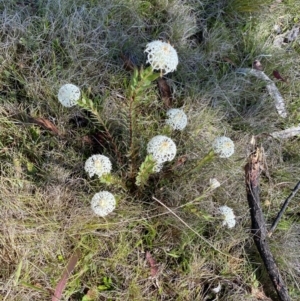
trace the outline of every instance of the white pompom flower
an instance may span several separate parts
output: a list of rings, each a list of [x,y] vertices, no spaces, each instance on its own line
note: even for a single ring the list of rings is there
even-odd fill
[[[177,150],[176,145],[171,138],[161,135],[157,135],[150,140],[147,146],[147,152],[152,155],[154,160],[156,161],[158,165],[158,169],[160,168],[160,164],[168,161],[172,161],[174,159]]]
[[[234,152],[234,143],[230,138],[223,136],[215,139],[212,146],[215,153],[219,155],[219,157],[223,158],[227,158],[231,156]]]
[[[228,228],[232,228],[234,227],[236,223],[235,216],[233,210],[229,207],[225,205],[220,207],[219,208],[219,212],[224,216],[224,220],[222,224],[223,226],[227,226]]]
[[[174,108],[170,109],[169,109],[166,114],[168,117],[167,121],[166,119],[166,124],[168,124],[172,129],[177,130],[182,130],[186,127],[187,123],[187,117],[183,110]]]
[[[110,159],[103,155],[97,154],[90,157],[89,157],[85,163],[84,169],[89,175],[89,177],[93,177],[95,174],[99,176],[100,177],[105,174],[109,174],[111,172],[112,166]]]
[[[177,67],[178,63],[178,56],[176,50],[168,43],[157,40],[149,43],[146,46],[145,52],[148,54],[147,57],[147,64],[148,62],[152,66],[153,70],[159,70],[164,74],[175,71]]]
[[[116,202],[115,198],[113,194],[107,191],[100,191],[94,195],[91,201],[91,207],[95,214],[96,214],[102,217],[106,216],[114,210],[116,206]]]
[[[66,107],[70,107],[75,106],[80,98],[81,94],[79,87],[73,84],[64,84],[59,90],[58,95],[58,99],[61,104]]]

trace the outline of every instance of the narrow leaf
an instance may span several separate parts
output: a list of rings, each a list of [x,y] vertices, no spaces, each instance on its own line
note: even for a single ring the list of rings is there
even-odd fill
[[[38,117],[40,118],[34,118],[33,121],[37,124],[48,130],[52,131],[54,134],[58,135],[60,134],[58,129],[57,128],[50,120],[44,118]]]
[[[31,284],[21,281],[20,283],[19,281],[19,284],[25,287],[29,288],[38,292],[40,292],[48,295],[48,291],[46,290]],[[57,301],[56,299],[55,301]]]
[[[80,257],[80,254],[78,250],[71,256],[71,257],[67,266],[60,280],[57,285],[54,293],[52,297],[52,301],[60,301],[60,299],[67,283],[67,281],[70,275],[73,271]]]
[[[18,284],[19,280],[23,264],[23,260],[22,259],[18,265],[17,270],[15,275],[14,284],[16,287]]]

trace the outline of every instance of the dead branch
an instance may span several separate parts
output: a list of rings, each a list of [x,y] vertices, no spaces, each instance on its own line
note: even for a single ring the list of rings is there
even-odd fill
[[[283,204],[281,209],[277,215],[277,216],[274,221],[269,232],[268,231],[268,236],[271,237],[271,236],[275,230],[280,220],[280,219],[284,213],[288,205],[297,192],[300,188],[300,181],[299,181]]]
[[[251,233],[252,232],[254,241],[276,291],[279,297],[280,301],[291,301],[287,289],[270,249],[269,245],[267,241],[267,233],[265,221],[261,207],[260,203],[259,190],[259,178],[261,170],[262,158],[262,152],[258,147],[249,157],[249,161],[245,167],[246,184],[247,198],[250,209],[252,225]]]

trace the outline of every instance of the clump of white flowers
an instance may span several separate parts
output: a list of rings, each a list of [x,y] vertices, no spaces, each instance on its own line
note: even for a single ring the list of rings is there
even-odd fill
[[[81,93],[79,87],[73,84],[64,84],[59,90],[58,95],[58,99],[61,104],[66,107],[71,107],[77,104],[78,100],[80,99]]]
[[[94,195],[91,201],[91,206],[94,213],[102,217],[106,216],[114,210],[116,206],[116,202],[115,198],[113,194],[107,191],[100,191]]]
[[[229,207],[225,205],[220,207],[219,208],[219,212],[224,216],[224,220],[222,224],[224,226],[228,226],[228,228],[232,228],[234,227],[236,223],[235,216],[233,210]]]
[[[220,187],[221,184],[220,183],[216,178],[211,178],[209,182],[210,186],[211,189],[213,190],[219,187]]]
[[[148,62],[152,66],[153,70],[159,70],[164,74],[175,71],[178,64],[178,56],[176,50],[168,43],[157,40],[149,43],[146,46],[145,52],[148,54],[147,57],[147,64]]]
[[[112,166],[110,159],[103,155],[97,154],[90,157],[89,157],[85,163],[84,169],[89,175],[91,177],[96,174],[97,175],[100,177],[105,174],[107,174],[111,172]]]
[[[174,108],[170,109],[169,109],[166,114],[168,117],[167,121],[166,119],[166,124],[168,124],[172,129],[177,130],[182,130],[186,127],[187,123],[187,117],[183,110]]]
[[[159,164],[169,161],[173,160],[176,154],[177,149],[175,144],[172,139],[166,136],[161,135],[157,135],[150,140],[147,146],[147,152],[152,155],[154,160]]]
[[[223,158],[227,158],[231,156],[234,152],[234,143],[230,138],[223,136],[215,139],[212,146],[215,153],[219,155],[219,157]]]

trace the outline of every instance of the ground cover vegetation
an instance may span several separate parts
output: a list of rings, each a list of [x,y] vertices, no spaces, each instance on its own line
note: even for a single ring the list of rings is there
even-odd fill
[[[300,121],[300,72],[299,1],[189,0],[64,0],[29,1],[1,0],[0,5],[0,206],[0,300],[14,301],[35,300],[240,300],[244,301],[278,300],[253,241],[250,229],[251,223],[245,188],[244,169],[249,153],[248,145],[253,135],[264,148],[265,166],[261,176],[261,200],[267,226],[271,224],[284,200],[298,181],[300,172],[299,137],[275,138],[270,134],[298,125]],[[299,196],[296,194],[269,241],[271,250],[276,260],[292,300],[300,300],[300,258]],[[245,68],[263,71],[275,84],[284,99],[287,114],[285,118],[279,115],[264,81],[259,78],[238,72]],[[179,64],[163,67],[155,57],[153,41],[162,41],[168,54],[175,50]],[[65,84],[72,84],[77,97],[70,100]]]

